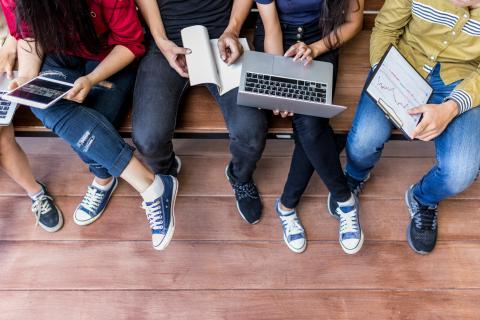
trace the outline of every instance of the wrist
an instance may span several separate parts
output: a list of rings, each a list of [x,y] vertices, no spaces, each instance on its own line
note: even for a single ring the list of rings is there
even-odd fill
[[[449,113],[451,119],[455,118],[459,113],[460,108],[459,107],[458,103],[454,100],[453,99],[449,99],[444,103],[446,108],[448,109]]]
[[[89,73],[91,74],[86,75],[85,78],[89,83],[92,87],[102,81],[102,79],[98,79],[94,73]]]
[[[230,25],[224,30],[223,34],[231,34],[238,38],[240,34],[240,28],[239,28],[235,25]]]

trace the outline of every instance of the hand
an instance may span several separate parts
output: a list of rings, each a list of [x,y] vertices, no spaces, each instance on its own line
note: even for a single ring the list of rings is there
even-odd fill
[[[22,77],[17,77],[10,82],[8,86],[8,90],[13,90],[19,87],[34,78]]]
[[[17,56],[17,41],[11,36],[9,36],[6,41],[4,45],[0,50],[0,74],[6,72],[8,80],[13,78],[13,71],[15,67]]]
[[[274,111],[273,109],[273,114],[277,116],[280,115],[282,118],[291,117],[295,114],[293,112],[285,111],[280,111],[279,109],[275,109]]]
[[[300,58],[300,61],[305,61],[304,65],[310,64],[312,60],[318,56],[318,54],[313,46],[306,45],[304,42],[298,42],[290,47],[285,53],[284,56],[287,57],[293,57],[293,60],[296,61]]]
[[[237,36],[230,32],[225,31],[219,39],[218,42],[218,47],[222,60],[229,65],[233,64],[243,53],[243,47],[240,42]]]
[[[480,0],[450,0],[454,6],[459,7],[475,7],[475,8],[479,7],[480,3]]]
[[[167,39],[156,42],[160,50],[168,61],[170,66],[181,76],[188,79],[188,72],[186,60],[185,55],[190,54],[191,50],[186,48],[180,47],[173,42]]]
[[[440,104],[429,104],[408,110],[411,115],[422,114],[424,115],[413,134],[413,138],[425,141],[429,141],[435,138],[441,134],[452,120],[458,115],[458,107],[456,101],[450,100]]]
[[[67,94],[66,93],[65,99],[79,103],[81,103],[84,101],[94,84],[92,82],[88,77],[89,76],[85,76],[78,78],[74,83],[74,85],[72,89],[71,88]]]

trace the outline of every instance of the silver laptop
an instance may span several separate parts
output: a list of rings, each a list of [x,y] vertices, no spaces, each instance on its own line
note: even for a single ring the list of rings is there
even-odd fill
[[[332,63],[314,61],[305,67],[301,61],[294,61],[290,58],[251,51],[247,51],[244,58],[237,102],[240,105],[272,110],[276,109],[285,110],[296,113],[327,118],[331,118],[344,111],[346,107],[332,104],[333,68]]]
[[[0,126],[7,126],[11,123],[16,110],[17,104],[0,98]],[[6,77],[5,73],[0,75],[0,97],[8,91],[8,87],[10,80]],[[16,71],[13,76],[16,77]]]

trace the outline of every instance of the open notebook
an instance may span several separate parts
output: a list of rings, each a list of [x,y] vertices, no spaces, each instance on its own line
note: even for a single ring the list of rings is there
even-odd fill
[[[217,44],[219,39],[210,39],[207,28],[203,26],[197,25],[182,29],[181,34],[183,46],[192,50],[191,54],[186,55],[187,66],[191,85],[205,84],[210,83],[217,85],[220,95],[222,95],[239,86],[240,81],[243,56],[233,64],[229,66],[221,59]],[[241,38],[240,41],[245,51],[249,50],[248,44],[245,38]]]

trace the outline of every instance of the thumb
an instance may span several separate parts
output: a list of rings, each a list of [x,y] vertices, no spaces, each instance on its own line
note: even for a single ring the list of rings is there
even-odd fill
[[[174,54],[181,55],[187,55],[191,53],[192,52],[191,49],[182,47],[174,47],[176,48],[172,48],[174,49],[172,50]]]
[[[66,94],[67,99],[74,97],[79,94],[82,89],[82,87],[78,85],[73,85],[75,86],[71,89],[70,90],[67,95]]]
[[[416,107],[408,110],[408,112],[410,115],[414,115],[424,113],[426,111],[425,106],[419,106],[421,107]]]
[[[17,80],[15,79],[11,81],[8,86],[8,90],[13,90],[19,87],[19,84]]]

